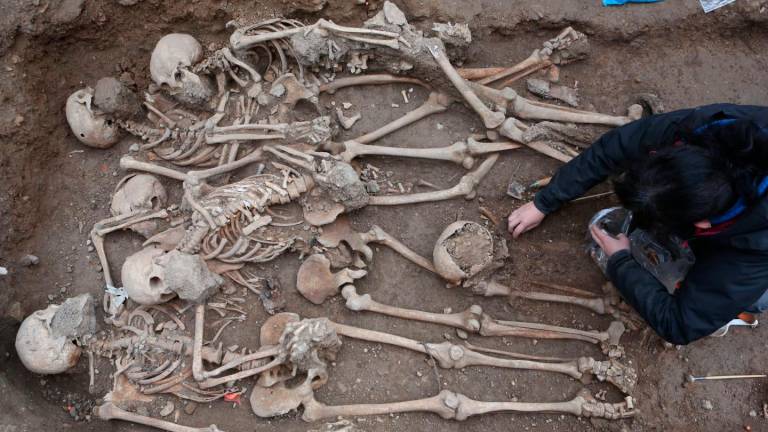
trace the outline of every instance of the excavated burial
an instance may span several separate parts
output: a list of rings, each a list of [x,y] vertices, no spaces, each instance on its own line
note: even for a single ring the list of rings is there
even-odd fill
[[[17,301],[25,315],[72,295],[87,292],[98,293],[103,282],[85,242],[90,224],[109,215],[109,198],[121,176],[116,160],[131,144],[124,141],[105,151],[89,150],[68,132],[64,111],[67,96],[86,82],[92,87],[100,77],[129,72],[142,88],[149,79],[148,60],[152,45],[164,34],[182,30],[199,36],[205,44],[226,39],[224,24],[235,12],[206,1],[193,5],[157,5],[146,0],[128,8],[113,2],[89,2],[69,23],[65,9],[80,2],[53,2],[28,27],[47,26],[38,37],[21,36],[2,57],[2,93],[7,99],[0,111],[0,133],[8,150],[0,158],[7,193],[0,200],[4,223],[1,235],[3,266],[9,269],[10,277],[0,277],[0,289],[7,294],[0,302],[0,317],[15,315]],[[748,26],[740,28],[738,39],[719,27],[720,23],[742,26],[749,10],[737,4],[733,12],[703,18],[694,10],[672,4],[673,11],[614,9],[629,31],[648,24],[649,33],[631,45],[604,28],[605,11],[585,5],[579,14],[565,19],[592,25],[596,55],[586,64],[563,68],[563,80],[579,80],[582,99],[604,111],[621,110],[625,94],[652,89],[660,93],[669,107],[675,108],[716,101],[765,102],[764,67],[753,59],[767,48],[765,35]],[[738,369],[750,369],[749,358],[760,358],[752,338],[763,336],[761,331],[683,349],[684,363],[677,354],[641,347],[633,354],[644,368],[639,397],[649,409],[629,429],[698,427],[720,430],[742,423],[760,427],[746,412],[762,405],[763,397],[751,388],[735,388],[726,397],[706,393],[704,389],[680,390],[669,377],[685,374],[694,365],[702,370],[718,370],[729,364]],[[25,371],[16,357],[0,355],[1,380],[10,384],[1,397],[0,424],[45,431],[69,426],[74,430],[145,430],[118,423],[73,423],[72,417],[84,416],[93,400],[109,383],[107,362],[98,364],[97,395],[88,394],[85,361],[80,361],[73,374],[42,379]],[[530,237],[513,244],[514,270],[598,290],[600,279],[577,252],[583,233],[580,226],[602,203],[575,205]],[[432,395],[431,371],[420,358],[389,352],[372,355],[372,344],[351,343],[341,353],[338,366],[354,372],[333,377],[340,387],[321,392],[323,402],[372,401],[370,389],[392,382],[410,383],[380,401]],[[521,59],[562,24],[546,21],[539,35],[533,5],[523,4],[512,15],[526,18],[525,28],[511,28],[514,18],[498,24],[505,13],[490,7],[476,15],[473,65],[508,64]],[[446,292],[441,282],[382,251],[362,288],[376,289],[405,306],[463,309],[467,304],[466,293]],[[419,210],[365,209],[360,218],[366,227],[376,223],[426,256],[443,227],[459,218],[475,219],[477,203],[457,200],[443,205],[424,205]],[[440,372],[449,385],[500,400],[515,395],[545,399],[550,389],[562,387],[561,380],[467,370],[465,380]],[[523,151],[504,158],[480,192],[487,206],[501,219],[512,205],[502,194],[511,175],[526,184],[552,171],[557,164]],[[209,409],[201,405],[193,415],[180,414],[187,424],[217,424],[224,430],[307,430],[308,426],[292,416],[256,425],[246,407]],[[456,130],[462,135],[477,124],[471,112],[425,121],[381,144],[440,147],[453,142],[451,136],[440,137],[440,130]],[[356,126],[358,135],[381,126],[392,102],[401,105],[399,115],[414,107],[403,104],[399,88],[341,92],[364,113]],[[551,417],[500,415],[465,424],[495,430],[511,425],[542,430],[581,430],[583,423]],[[373,165],[413,180],[419,178],[448,187],[455,167],[412,161],[373,161]],[[553,312],[564,326],[576,318],[596,327],[602,322],[566,308],[520,301],[514,303],[515,312],[534,319]],[[365,423],[366,430],[420,430],[437,428],[444,424],[430,415],[415,414]],[[424,6],[408,3],[408,15],[443,15],[461,20],[475,13],[437,2]],[[331,4],[325,12],[344,25],[365,18],[364,8]],[[136,234],[121,233],[111,251],[118,270],[124,254],[141,248]],[[233,329],[224,337],[230,344],[248,337],[265,318],[254,298],[253,322]],[[436,340],[443,337],[443,329],[398,326],[399,330],[419,339]],[[287,283],[298,266],[285,259],[277,276]],[[40,256],[41,263],[27,268],[16,263],[27,252]],[[289,299],[303,316],[313,310],[294,292]],[[4,324],[0,328],[3,343],[14,339],[16,327]],[[265,2],[258,14],[285,10],[280,2]],[[681,29],[664,30],[664,38],[654,37],[652,29],[669,28],[667,19],[680,23]],[[386,323],[348,316],[361,325],[386,329]],[[486,307],[505,313],[498,302],[475,299]],[[708,413],[699,408],[703,399],[711,400],[717,409]],[[370,373],[360,365],[373,365],[388,375]],[[653,407],[668,403],[667,415]],[[487,33],[501,27],[506,37]],[[75,408],[70,415],[60,408],[71,404]],[[741,72],[735,75],[730,65],[737,65]],[[407,215],[414,223],[399,223]],[[528,342],[521,350],[533,350]]]

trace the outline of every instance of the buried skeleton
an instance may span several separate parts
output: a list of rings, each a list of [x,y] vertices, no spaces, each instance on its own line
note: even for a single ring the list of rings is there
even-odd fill
[[[91,237],[104,270],[104,323],[83,333],[58,335],[47,310],[31,316],[27,325],[44,336],[22,338],[20,346],[54,344],[72,351],[65,359],[45,359],[50,365],[28,367],[41,373],[61,373],[71,369],[81,352],[110,359],[115,367],[113,390],[95,412],[97,419],[129,421],[171,431],[216,431],[218,427],[192,428],[129,411],[124,392],[152,398],[162,393],[201,404],[220,400],[234,393],[250,391],[251,407],[259,417],[278,416],[302,406],[304,421],[416,411],[432,412],[443,418],[461,420],[491,412],[551,412],[616,420],[636,414],[632,393],[638,374],[624,362],[620,340],[625,326],[618,321],[599,331],[493,318],[476,305],[456,314],[405,309],[373,301],[370,294],[358,295],[355,282],[366,277],[377,253],[369,244],[385,245],[454,288],[497,283],[491,276],[508,257],[503,237],[487,224],[458,219],[430,244],[431,258],[419,255],[409,239],[399,240],[378,226],[358,231],[353,228],[356,214],[365,207],[410,205],[459,198],[472,199],[502,153],[527,147],[561,160],[579,152],[569,141],[550,142],[527,133],[539,121],[619,126],[639,117],[635,106],[626,117],[599,114],[526,99],[505,86],[512,77],[519,79],[537,70],[578,59],[563,53],[576,41],[586,44],[586,36],[568,28],[521,65],[470,82],[467,71],[455,68],[447,54],[454,51],[438,36],[430,37],[399,18],[389,2],[384,12],[361,27],[345,27],[323,19],[309,25],[293,20],[275,20],[235,29],[228,47],[207,53],[192,35],[173,33],[161,39],[150,56],[150,72],[154,85],[144,93],[140,112],[108,111],[90,102],[88,88],[80,92],[65,112],[72,130],[86,146],[107,147],[121,133],[140,141],[139,151],[121,158],[120,167],[132,172],[117,185],[108,217],[94,225]],[[591,379],[610,383],[625,395],[615,402],[598,401],[585,389],[565,402],[475,401],[455,390],[443,390],[429,398],[380,404],[324,405],[313,392],[328,382],[333,358],[344,355],[342,338],[379,342],[435,359],[440,368],[491,367],[561,374],[588,384]],[[302,319],[278,313],[293,306],[280,300],[273,283],[258,273],[259,264],[272,263],[291,253],[303,261],[294,281],[299,294],[319,306],[340,295],[349,310],[453,327],[485,337],[513,337],[575,341],[599,346],[608,358],[601,360],[587,355],[554,361],[514,352],[492,356],[466,345],[420,341],[333,322],[325,318]],[[400,83],[430,88],[430,95],[421,107],[371,132],[339,143],[340,126],[319,100],[345,87]],[[448,189],[410,193],[372,193],[360,177],[359,160],[370,155],[451,161],[459,179]],[[389,148],[371,143],[433,114],[444,112],[463,102],[479,115],[487,130],[438,149]],[[220,341],[228,329],[246,320],[248,293],[256,293],[274,317],[261,326],[273,329],[271,337],[263,336],[259,346],[224,349]],[[105,245],[111,232],[130,230],[146,242],[124,261],[118,278],[112,275]],[[184,195],[171,204],[163,183]],[[353,77],[334,77],[346,67]],[[501,90],[487,85],[505,79]],[[193,329],[183,323],[193,317]]]

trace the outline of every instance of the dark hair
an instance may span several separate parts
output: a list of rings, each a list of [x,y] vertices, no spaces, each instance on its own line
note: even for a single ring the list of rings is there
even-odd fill
[[[614,181],[614,189],[621,203],[633,213],[635,226],[651,231],[659,238],[674,234],[684,238],[689,237],[694,231],[693,223],[719,215],[726,211],[741,197],[750,205],[758,200],[757,184],[768,171],[768,134],[750,120],[720,120],[680,136],[682,144],[663,148],[633,166]]]

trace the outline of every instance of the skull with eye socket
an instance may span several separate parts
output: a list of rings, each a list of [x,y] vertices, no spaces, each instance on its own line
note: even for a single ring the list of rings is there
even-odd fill
[[[164,303],[177,295],[181,299],[199,303],[217,291],[224,281],[220,276],[210,271],[200,255],[183,253],[177,250],[167,252],[156,246],[150,245],[128,257],[124,262],[121,273],[123,285],[128,297],[136,303],[144,305],[152,305]]]
[[[110,209],[113,216],[119,216],[133,213],[158,211],[167,205],[167,195],[164,187],[156,177],[148,174],[132,174],[123,178],[118,184],[112,199]],[[136,223],[130,226],[131,230],[147,238],[157,233],[159,228],[157,220],[153,219]]]
[[[104,149],[112,146],[119,141],[119,131],[117,123],[109,116],[94,109],[93,104],[93,97],[94,91],[90,86],[77,91],[70,95],[66,102],[65,111],[67,121],[73,133],[79,141],[86,145],[91,147]]]
[[[192,66],[201,61],[203,56],[203,48],[195,38],[187,34],[173,33],[165,36],[158,41],[151,55],[150,62],[150,73],[153,81],[159,86],[167,88],[168,92],[182,103],[193,105],[203,105],[213,96],[214,92],[211,84],[206,77],[202,77],[192,72]]]

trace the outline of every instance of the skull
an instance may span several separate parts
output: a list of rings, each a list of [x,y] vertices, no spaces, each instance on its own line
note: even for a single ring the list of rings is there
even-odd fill
[[[156,177],[148,174],[132,174],[123,178],[118,184],[112,199],[110,210],[113,216],[117,216],[142,211],[157,211],[166,206],[167,198],[165,188]],[[133,224],[129,229],[147,238],[155,234],[158,230],[158,225],[155,219]]]
[[[438,274],[451,283],[456,285],[477,274],[491,264],[494,255],[493,238],[489,231],[478,223],[470,221],[458,221],[448,225],[437,241],[433,253],[433,261]]]
[[[108,148],[118,142],[119,137],[117,124],[110,118],[100,113],[94,112],[92,104],[93,96],[93,89],[89,87],[74,92],[67,100],[65,110],[67,120],[70,127],[75,136],[84,144],[96,148]]]
[[[209,270],[204,260],[197,254],[188,254],[175,250],[166,253],[161,248],[151,245],[127,258],[122,267],[122,276],[123,284],[129,298],[137,303],[145,305],[159,304],[168,300],[174,295],[178,295],[180,299],[201,303],[223,284],[223,279]]]
[[[169,92],[182,102],[194,105],[203,104],[213,96],[213,88],[206,78],[200,77],[189,69],[201,60],[203,55],[203,48],[195,38],[187,34],[174,33],[165,36],[159,40],[152,53],[150,61],[150,71],[152,79],[159,86],[168,86]]]
[[[136,303],[144,305],[153,305],[162,303],[170,299],[174,295],[165,280],[165,269],[156,263],[155,258],[162,256],[164,252],[161,248],[150,245],[128,257],[122,266],[121,275],[123,285],[128,297]]]
[[[88,293],[67,300],[63,305],[50,305],[46,309],[36,311],[23,321],[16,336],[15,347],[20,359],[26,368],[34,373],[43,374],[56,374],[64,372],[76,365],[82,352],[81,348],[76,344],[74,339],[91,334],[96,331],[95,311],[92,297]]]

